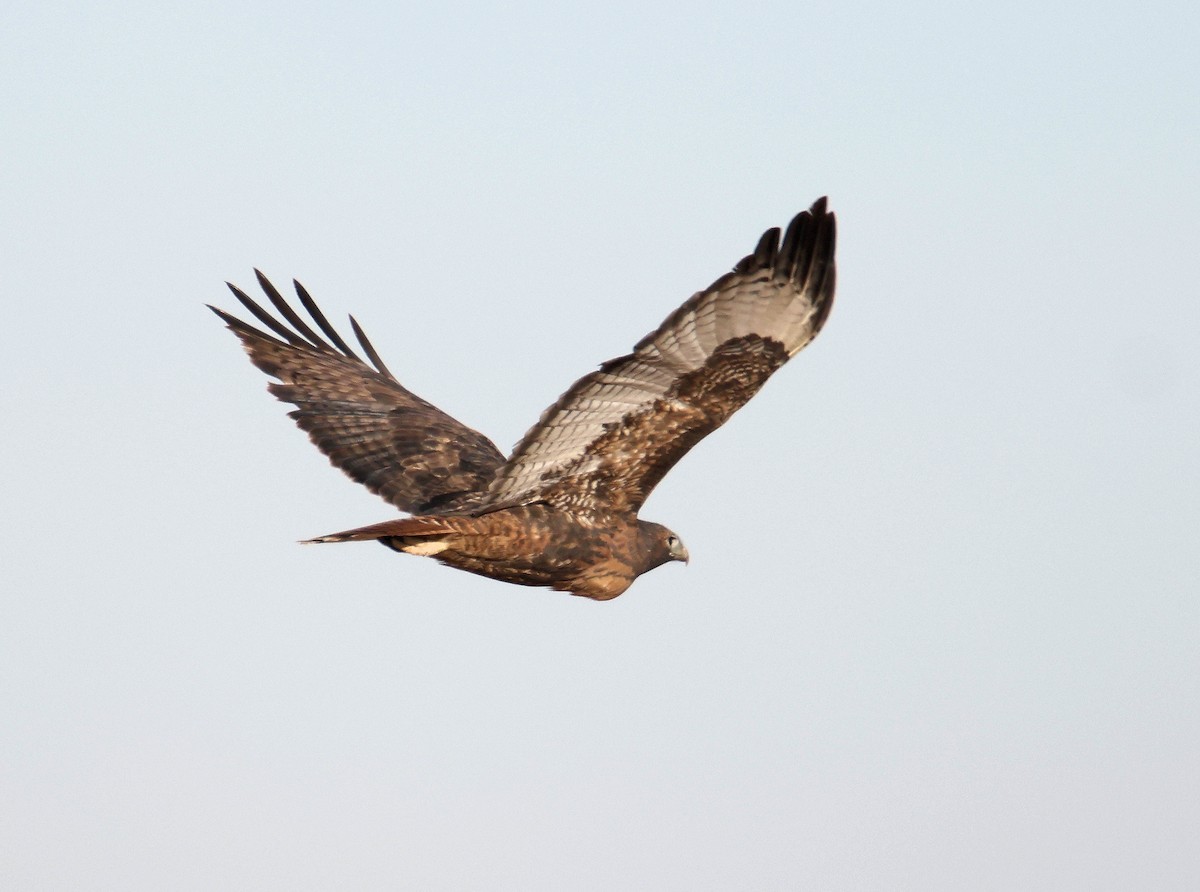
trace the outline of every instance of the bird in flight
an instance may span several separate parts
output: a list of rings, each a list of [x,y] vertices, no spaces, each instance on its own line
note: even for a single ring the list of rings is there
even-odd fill
[[[353,316],[349,319],[365,361],[343,340],[299,282],[294,283],[298,299],[318,333],[257,269],[257,279],[279,319],[231,283],[231,292],[266,331],[210,306],[241,341],[253,364],[274,379],[268,391],[296,408],[289,414],[334,465],[409,516],[319,537],[314,543],[376,540],[398,552],[433,557],[444,564],[505,582],[550,588],[601,601],[618,597],[642,574],[671,561],[687,561],[688,553],[679,537],[665,526],[639,519],[638,510],[665,474],[694,446],[754,396],[770,376],[817,335],[831,311],[835,288],[835,219],[823,197],[793,219],[782,236],[776,227],[763,234],[753,252],[704,290],[693,295],[626,355],[610,360],[574,383],[541,417],[506,458],[489,439],[407,390],[390,372]]]

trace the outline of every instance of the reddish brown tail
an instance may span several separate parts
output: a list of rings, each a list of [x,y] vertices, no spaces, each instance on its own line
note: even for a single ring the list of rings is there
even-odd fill
[[[302,544],[312,544],[375,540],[393,537],[436,537],[454,533],[455,529],[445,518],[426,516],[396,519],[345,531],[321,536],[308,540],[302,540]]]

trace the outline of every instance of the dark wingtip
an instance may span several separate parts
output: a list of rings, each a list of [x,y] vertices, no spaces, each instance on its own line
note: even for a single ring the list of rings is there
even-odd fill
[[[782,233],[779,227],[768,229],[760,238],[753,252],[745,257],[735,265],[734,272],[747,273],[757,270],[775,268],[790,276],[795,276],[797,261],[804,257],[806,249],[810,249],[817,229],[834,222],[834,215],[828,211],[828,196],[822,196],[812,203],[809,209],[796,214]]]
[[[245,324],[231,314],[211,304],[203,304],[221,319],[228,326],[232,328],[240,325],[244,327]]]
[[[229,328],[236,331],[235,324],[240,321],[230,314],[211,304],[206,303],[205,306],[217,316]]]
[[[811,211],[816,221],[815,243],[812,248],[813,260],[806,272],[816,296],[817,312],[813,320],[814,334],[822,329],[833,307],[836,287],[836,258],[837,224],[836,215],[827,210],[827,197],[822,197],[813,204]]]
[[[773,264],[778,251],[780,231],[779,227],[773,227],[765,232],[760,238],[753,255],[762,265],[769,266]]]
[[[815,201],[808,210],[798,213],[788,225],[779,252],[779,259],[775,266],[778,272],[798,283],[807,282],[815,270],[820,273],[832,260],[836,221],[835,216],[827,210],[829,200],[824,196]]]
[[[296,293],[302,305],[332,343],[346,355],[356,360],[359,358],[334,329],[302,283],[293,277],[292,283]]]
[[[360,344],[370,360],[378,371],[385,376],[395,380],[393,375],[384,363],[356,319],[351,315],[349,319],[352,329]],[[345,349],[349,352],[349,348]]]
[[[777,227],[772,227],[762,234],[753,252],[742,259],[734,266],[734,271],[740,273],[746,273],[756,269],[768,268],[774,265],[779,249],[779,238],[781,230]]]

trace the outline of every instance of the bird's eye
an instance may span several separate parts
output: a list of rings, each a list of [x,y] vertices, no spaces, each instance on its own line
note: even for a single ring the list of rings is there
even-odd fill
[[[679,541],[677,537],[672,535],[667,538],[667,543],[670,548],[674,548],[678,545]]]

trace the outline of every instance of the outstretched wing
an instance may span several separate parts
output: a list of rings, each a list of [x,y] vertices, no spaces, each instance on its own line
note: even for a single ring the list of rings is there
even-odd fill
[[[228,287],[252,315],[276,336],[268,334],[217,308],[211,308],[241,340],[254,365],[280,381],[267,387],[277,398],[298,407],[289,414],[331,462],[354,479],[402,510],[418,513],[458,510],[479,500],[505,459],[492,442],[405,389],[390,373],[353,317],[350,323],[371,366],[358,357],[330,324],[300,283],[294,283],[299,300],[328,341],[315,332],[285,300],[261,272],[256,270],[257,280],[283,321],[276,319],[235,286]]]
[[[524,437],[490,487],[486,507],[540,501],[578,509],[599,508],[636,511],[670,468],[704,437],[722,424],[757,392],[770,375],[816,336],[831,310],[835,286],[835,218],[822,198],[792,220],[780,245],[778,228],[764,233],[754,252],[705,290],[694,295],[634,347],[634,353],[612,360],[574,384]]]

